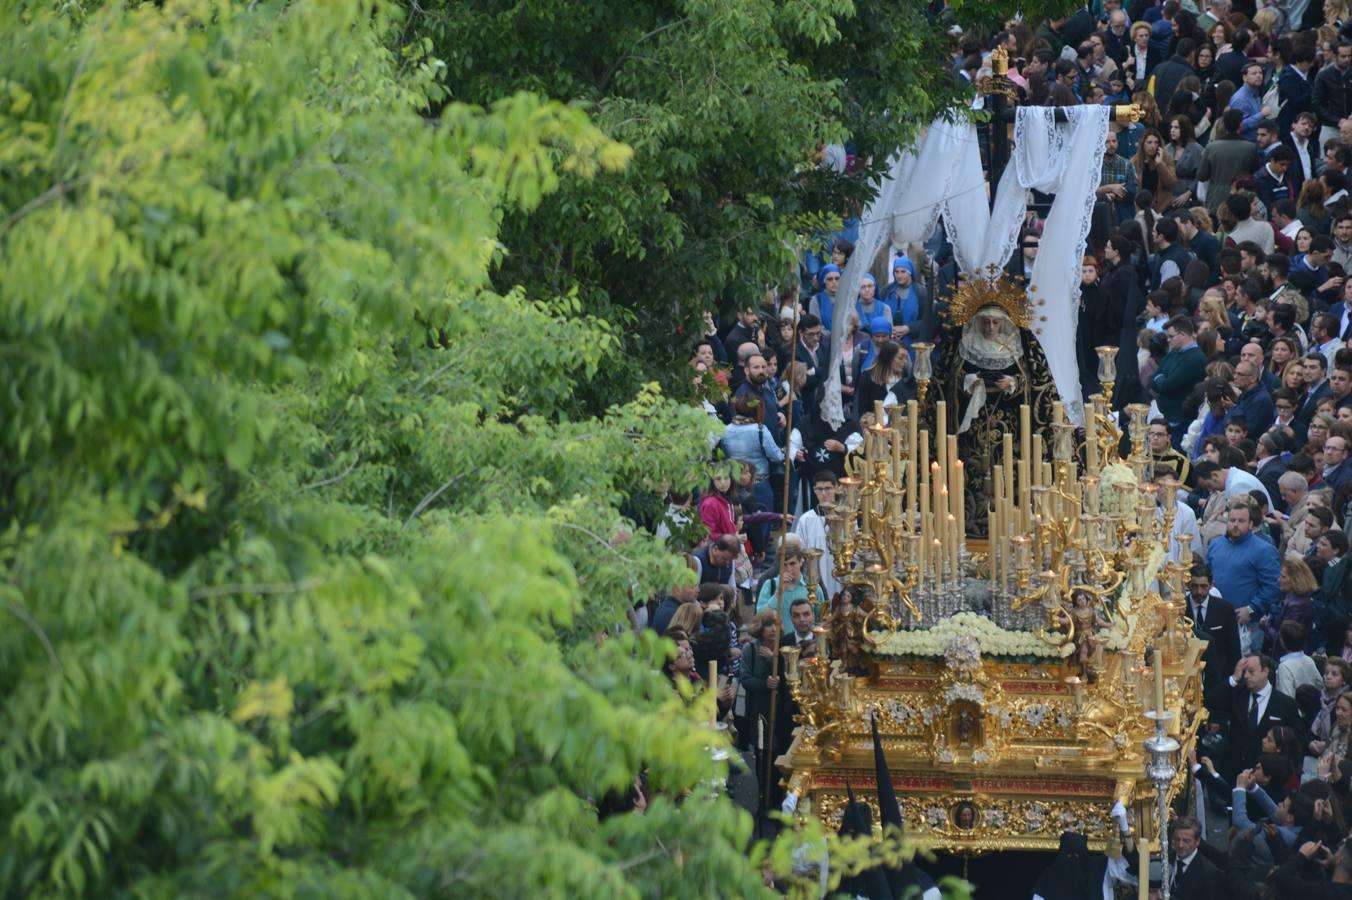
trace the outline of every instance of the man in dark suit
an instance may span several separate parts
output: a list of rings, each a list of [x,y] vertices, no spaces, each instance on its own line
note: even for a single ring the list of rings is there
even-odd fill
[[[1281,134],[1285,135],[1289,132],[1298,113],[1312,110],[1312,90],[1311,71],[1315,62],[1314,47],[1303,44],[1293,49],[1288,65],[1284,66],[1278,78],[1278,92],[1280,108],[1278,119]]]
[[[1282,458],[1279,443],[1282,439],[1271,430],[1259,436],[1257,442],[1257,458],[1254,473],[1268,490],[1275,506],[1282,513],[1288,512],[1285,503],[1280,499],[1279,482],[1280,478],[1287,470],[1287,464]]]
[[[1263,736],[1273,727],[1286,726],[1301,731],[1302,727],[1299,711],[1294,699],[1277,691],[1271,681],[1277,667],[1272,658],[1265,655],[1249,655],[1239,660],[1231,678],[1230,736],[1233,772],[1253,767],[1259,755]]]
[[[1183,816],[1174,820],[1170,840],[1173,890],[1170,895],[1177,900],[1222,900],[1225,896],[1225,877],[1223,872],[1199,852],[1202,836],[1201,824],[1195,817]]]
[[[1332,389],[1327,377],[1329,368],[1327,359],[1320,352],[1310,352],[1303,359],[1303,370],[1306,390],[1301,398],[1296,417],[1302,428],[1308,429],[1320,400],[1332,394]]]
[[[1228,720],[1231,699],[1228,675],[1234,670],[1241,656],[1238,626],[1233,605],[1221,597],[1220,593],[1214,589],[1209,568],[1203,562],[1195,562],[1190,571],[1186,615],[1194,621],[1194,632],[1208,643],[1204,655],[1205,667],[1203,678],[1203,702],[1213,722],[1219,723]]]
[[[801,317],[799,324],[799,342],[794,351],[794,359],[804,365],[807,371],[807,378],[801,389],[801,393],[805,406],[811,407],[819,397],[820,389],[827,379],[829,372],[830,349],[823,337],[823,324],[817,316],[810,313]]]

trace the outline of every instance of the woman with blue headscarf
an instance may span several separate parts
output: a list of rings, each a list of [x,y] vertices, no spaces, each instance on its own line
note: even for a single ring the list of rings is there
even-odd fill
[[[893,336],[900,341],[909,349],[913,340],[928,341],[933,340],[933,305],[926,290],[915,283],[915,266],[908,258],[901,256],[893,264],[893,280],[885,290],[882,300],[892,311]]]
[[[818,273],[824,288],[811,299],[808,312],[817,316],[821,322],[824,340],[828,338],[833,320],[835,296],[841,277],[841,269],[834,264],[829,264],[821,269]]]
[[[885,317],[890,323],[893,317],[892,309],[888,305],[877,298],[877,289],[876,282],[871,274],[865,273],[862,277],[856,307],[860,323],[870,323],[874,318]]]

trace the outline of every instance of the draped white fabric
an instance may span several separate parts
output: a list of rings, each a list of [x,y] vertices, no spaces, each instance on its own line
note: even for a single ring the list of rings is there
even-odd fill
[[[1028,291],[1035,310],[1034,329],[1070,421],[1083,423],[1075,339],[1080,288],[1080,265],[1088,234],[1109,118],[1106,106],[1063,107],[1068,122],[1057,124],[1051,107],[1020,108],[1016,114],[1014,155],[997,188],[993,210],[989,207],[975,125],[936,120],[913,148],[896,156],[874,202],[863,213],[859,242],[843,275],[836,297],[856,297],[861,279],[887,240],[900,247],[929,238],[941,213],[960,270],[974,277],[993,266],[999,271],[1012,256],[1024,218],[1029,188],[1057,195],[1045,224]],[[839,392],[839,342],[834,342],[821,411],[825,420],[837,428],[845,420]],[[832,334],[843,334],[852,303],[836,303]]]

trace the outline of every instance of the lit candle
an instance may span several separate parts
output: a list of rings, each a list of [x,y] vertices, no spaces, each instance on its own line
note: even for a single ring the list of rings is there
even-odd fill
[[[932,540],[932,556],[934,567],[933,580],[936,585],[942,582],[943,569],[942,548],[941,541],[937,537]]]
[[[943,482],[947,482],[946,457],[947,435],[946,402],[941,400],[936,403],[935,459],[939,464]],[[936,510],[936,514],[940,511]]]

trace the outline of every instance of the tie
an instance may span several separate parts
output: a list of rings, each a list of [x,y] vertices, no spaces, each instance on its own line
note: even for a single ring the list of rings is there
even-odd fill
[[[1206,634],[1203,625],[1205,614],[1205,608],[1200,602],[1195,608],[1194,623],[1194,632],[1199,637],[1205,638]]]
[[[1186,865],[1179,859],[1176,864],[1173,881],[1176,884],[1180,882],[1186,870]]]
[[[1258,698],[1256,694],[1251,697],[1251,703],[1249,711],[1249,719],[1250,725],[1256,728],[1259,720],[1258,707]]]

